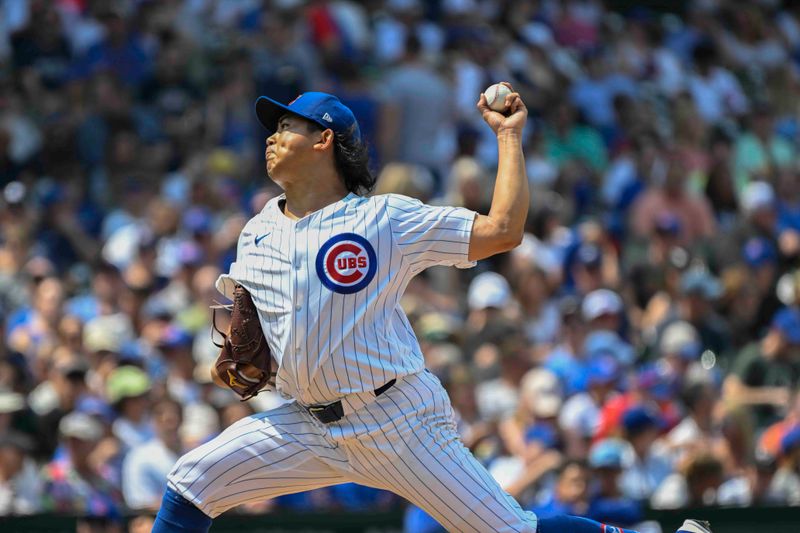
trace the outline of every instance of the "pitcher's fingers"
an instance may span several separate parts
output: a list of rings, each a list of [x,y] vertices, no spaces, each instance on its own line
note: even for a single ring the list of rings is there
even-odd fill
[[[515,113],[521,110],[525,110],[526,108],[524,103],[521,98],[517,95],[516,97],[510,105],[509,108],[511,109],[512,113]]]

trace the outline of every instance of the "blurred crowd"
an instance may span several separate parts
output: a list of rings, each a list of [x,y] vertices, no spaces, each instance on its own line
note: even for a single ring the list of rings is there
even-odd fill
[[[59,511],[107,519],[157,509],[170,466],[181,453],[210,439],[236,420],[284,401],[269,392],[245,403],[210,383],[209,368],[218,352],[210,336],[215,278],[232,263],[239,230],[279,190],[264,176],[263,131],[254,119],[253,100],[262,93],[287,102],[305,90],[334,92],[355,112],[370,146],[378,193],[399,192],[435,204],[461,205],[486,213],[491,201],[497,143],[474,107],[481,90],[500,79],[511,82],[530,108],[524,143],[532,206],[521,246],[466,271],[433,268],[414,279],[403,300],[430,367],[448,388],[465,443],[514,497],[541,516],[568,512],[623,526],[641,525],[646,510],[709,506],[800,505],[800,2],[791,0],[690,0],[659,11],[664,2],[577,0],[4,0],[0,5],[0,515]],[[254,504],[238,511],[389,509],[403,504],[392,494],[346,485]],[[407,508],[407,531],[437,531],[438,526],[419,509]]]

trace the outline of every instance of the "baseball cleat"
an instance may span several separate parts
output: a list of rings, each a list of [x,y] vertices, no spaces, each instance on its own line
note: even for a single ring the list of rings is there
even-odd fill
[[[687,519],[683,524],[677,531],[676,533],[712,533],[710,527],[710,523],[706,521],[691,519]]]

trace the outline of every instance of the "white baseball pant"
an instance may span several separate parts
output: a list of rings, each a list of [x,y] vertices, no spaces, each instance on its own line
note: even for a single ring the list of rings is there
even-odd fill
[[[240,420],[214,439],[181,457],[169,475],[169,486],[212,518],[240,504],[347,482],[353,482],[394,492],[425,510],[451,532],[537,532],[537,518],[533,513],[522,510],[518,503],[504,491],[464,446],[458,436],[449,399],[436,376],[426,371],[398,379],[396,384],[371,402],[334,423],[323,424],[295,402]]]

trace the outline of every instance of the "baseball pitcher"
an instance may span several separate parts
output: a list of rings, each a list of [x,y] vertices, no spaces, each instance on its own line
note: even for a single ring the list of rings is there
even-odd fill
[[[350,481],[394,492],[424,509],[451,532],[597,533],[623,531],[581,518],[562,517],[539,520],[504,492],[459,440],[450,401],[438,379],[425,369],[421,349],[399,302],[410,279],[434,264],[468,268],[479,260],[514,248],[521,240],[530,198],[520,137],[528,113],[520,96],[509,87],[505,114],[490,109],[483,94],[476,106],[498,139],[499,161],[491,209],[485,216],[460,207],[434,207],[400,195],[363,196],[376,182],[368,170],[366,149],[353,113],[332,95],[313,92],[302,94],[287,106],[262,96],[256,103],[257,118],[270,133],[265,142],[266,174],[285,191],[246,224],[239,239],[236,262],[217,282],[217,289],[233,301],[231,320],[214,374],[215,380],[247,398],[270,386],[292,401],[280,407],[242,419],[213,440],[184,455],[173,468],[153,532],[206,532],[216,516],[240,504]]]

